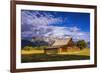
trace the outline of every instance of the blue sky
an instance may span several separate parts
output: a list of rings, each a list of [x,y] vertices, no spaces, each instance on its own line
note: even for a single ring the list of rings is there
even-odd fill
[[[90,14],[88,13],[80,13],[76,12],[78,13],[72,12],[60,12],[48,11],[44,11],[28,10],[21,10],[21,24],[22,28],[21,26],[22,29],[21,30],[22,34],[22,38],[26,37],[41,36],[39,35],[46,37],[55,37],[64,38],[69,36],[73,38],[75,40],[83,40],[90,41]]]

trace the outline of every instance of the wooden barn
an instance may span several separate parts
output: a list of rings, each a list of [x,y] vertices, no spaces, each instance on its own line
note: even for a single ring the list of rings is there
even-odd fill
[[[72,40],[72,38],[68,38],[66,39],[56,39],[54,43],[53,42],[52,46],[49,47],[44,49],[44,52],[47,54],[59,54],[65,52],[72,51],[81,50],[78,48],[73,48],[75,49],[71,48],[75,45],[74,44]]]

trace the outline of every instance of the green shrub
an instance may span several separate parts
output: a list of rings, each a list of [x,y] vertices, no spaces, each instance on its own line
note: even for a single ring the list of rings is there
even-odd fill
[[[81,49],[85,48],[89,45],[83,40],[79,40],[79,42],[78,40],[76,44],[77,46],[78,47]]]
[[[29,46],[25,46],[23,49],[28,51],[33,49],[33,47]]]

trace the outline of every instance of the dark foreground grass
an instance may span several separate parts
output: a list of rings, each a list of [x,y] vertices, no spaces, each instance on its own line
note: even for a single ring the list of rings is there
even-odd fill
[[[76,60],[85,60],[90,59],[90,56],[74,55],[53,55],[39,54],[35,54],[31,55],[22,55],[21,57],[21,61],[22,63],[31,62],[43,62],[56,61],[63,61]]]

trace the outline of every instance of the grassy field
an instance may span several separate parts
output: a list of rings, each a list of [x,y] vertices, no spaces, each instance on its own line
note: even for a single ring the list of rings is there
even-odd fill
[[[39,50],[41,49],[38,50],[34,49],[32,50],[28,50],[28,51],[26,50],[22,50],[21,53],[22,55],[26,55],[37,54],[43,54],[44,52],[44,50]]]
[[[30,50],[28,51],[22,50],[21,61],[22,63],[27,62],[39,62],[52,61],[63,61],[76,60],[85,60],[90,59],[90,49],[83,49],[83,50],[72,52],[65,52],[54,55],[50,55],[44,54],[44,51],[42,50]]]
[[[91,58],[89,56],[75,55],[53,55],[39,54],[34,54],[32,55],[22,55],[22,62],[21,60],[22,63],[27,62],[43,62],[48,61],[46,62],[51,61],[63,61],[68,60],[66,61],[71,60],[86,60]]]
[[[71,52],[65,52],[59,54],[73,55],[81,55],[86,56],[90,56],[90,49],[89,48],[85,48],[85,49],[79,51]]]
[[[82,55],[89,56],[90,54],[90,49],[88,48],[86,48],[79,51],[69,52],[62,52],[58,54],[61,54],[74,55]],[[22,50],[21,53],[22,55],[26,55],[37,54],[43,54],[44,52],[44,50],[43,49],[39,50],[41,49],[38,50],[34,49],[32,50]]]

